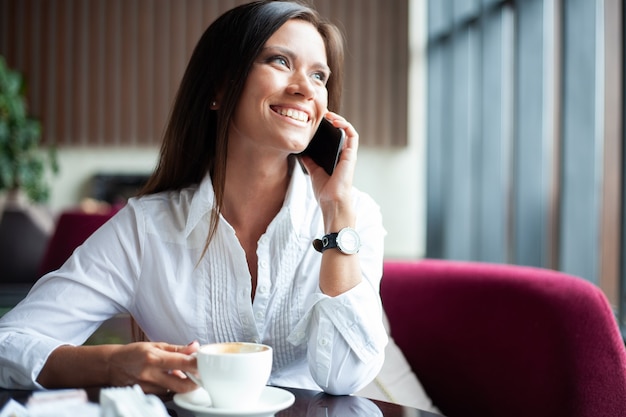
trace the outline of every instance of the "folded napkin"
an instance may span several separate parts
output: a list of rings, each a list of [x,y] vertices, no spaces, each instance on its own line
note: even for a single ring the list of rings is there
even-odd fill
[[[12,399],[10,399],[4,406],[0,411],[0,417],[29,417],[27,409],[23,405]]]
[[[33,393],[29,398],[25,407],[14,401],[8,403],[0,414],[0,416],[17,417],[72,417],[76,416],[87,417],[100,417],[100,408],[97,404],[89,403],[86,392],[80,389],[38,391]]]
[[[0,417],[138,417],[170,417],[161,399],[153,395],[145,395],[139,385],[131,387],[111,388],[104,388],[100,390],[99,404],[89,402],[86,392],[81,389],[76,389],[41,391],[34,392],[29,398],[25,406],[12,399],[0,410]]]
[[[170,417],[162,401],[157,396],[144,394],[138,384],[132,387],[111,388],[101,389],[99,401],[102,410],[101,417]]]

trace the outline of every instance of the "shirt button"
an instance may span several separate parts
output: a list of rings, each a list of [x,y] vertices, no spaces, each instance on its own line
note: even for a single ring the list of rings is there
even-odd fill
[[[257,312],[256,315],[257,319],[263,319],[264,317],[264,313],[262,312]]]
[[[319,344],[322,346],[324,346],[328,345],[329,342],[327,338],[322,338],[319,340]]]
[[[268,266],[268,262],[264,260],[263,259],[260,263],[260,266],[264,269],[266,269]]]
[[[259,288],[259,292],[262,294],[264,294],[268,292],[268,290],[267,286],[264,285]]]

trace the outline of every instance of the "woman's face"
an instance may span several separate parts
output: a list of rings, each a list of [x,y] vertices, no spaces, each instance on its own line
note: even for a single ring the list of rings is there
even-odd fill
[[[328,97],[326,82],[330,75],[324,41],[314,26],[303,20],[293,19],[288,21],[271,36],[254,62],[245,84],[238,104],[235,110],[229,131],[229,141],[231,148],[247,149],[260,155],[267,154],[277,155],[277,150],[282,154],[296,153],[304,150],[324,115],[327,111]]]

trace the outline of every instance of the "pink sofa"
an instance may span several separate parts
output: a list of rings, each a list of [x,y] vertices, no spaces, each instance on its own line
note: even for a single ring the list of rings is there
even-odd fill
[[[56,222],[55,229],[50,239],[39,267],[39,275],[41,276],[48,272],[58,269],[70,256],[76,247],[80,246],[86,239],[117,212],[120,208],[113,208],[109,212],[101,213],[87,213],[79,209],[73,210],[68,210],[61,213]]]
[[[386,261],[381,288],[381,294],[393,337],[434,404],[448,417],[465,416],[531,416],[605,417],[626,416],[626,351],[613,314],[603,293],[591,283],[569,275],[549,270],[518,266],[436,260],[425,260],[418,262]]]

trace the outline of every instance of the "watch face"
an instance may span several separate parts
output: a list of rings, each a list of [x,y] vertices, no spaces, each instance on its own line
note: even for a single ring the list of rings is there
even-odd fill
[[[349,254],[353,254],[358,252],[360,248],[360,238],[358,234],[354,229],[348,228],[343,228],[339,233],[337,237],[337,244],[340,250],[345,253]]]

